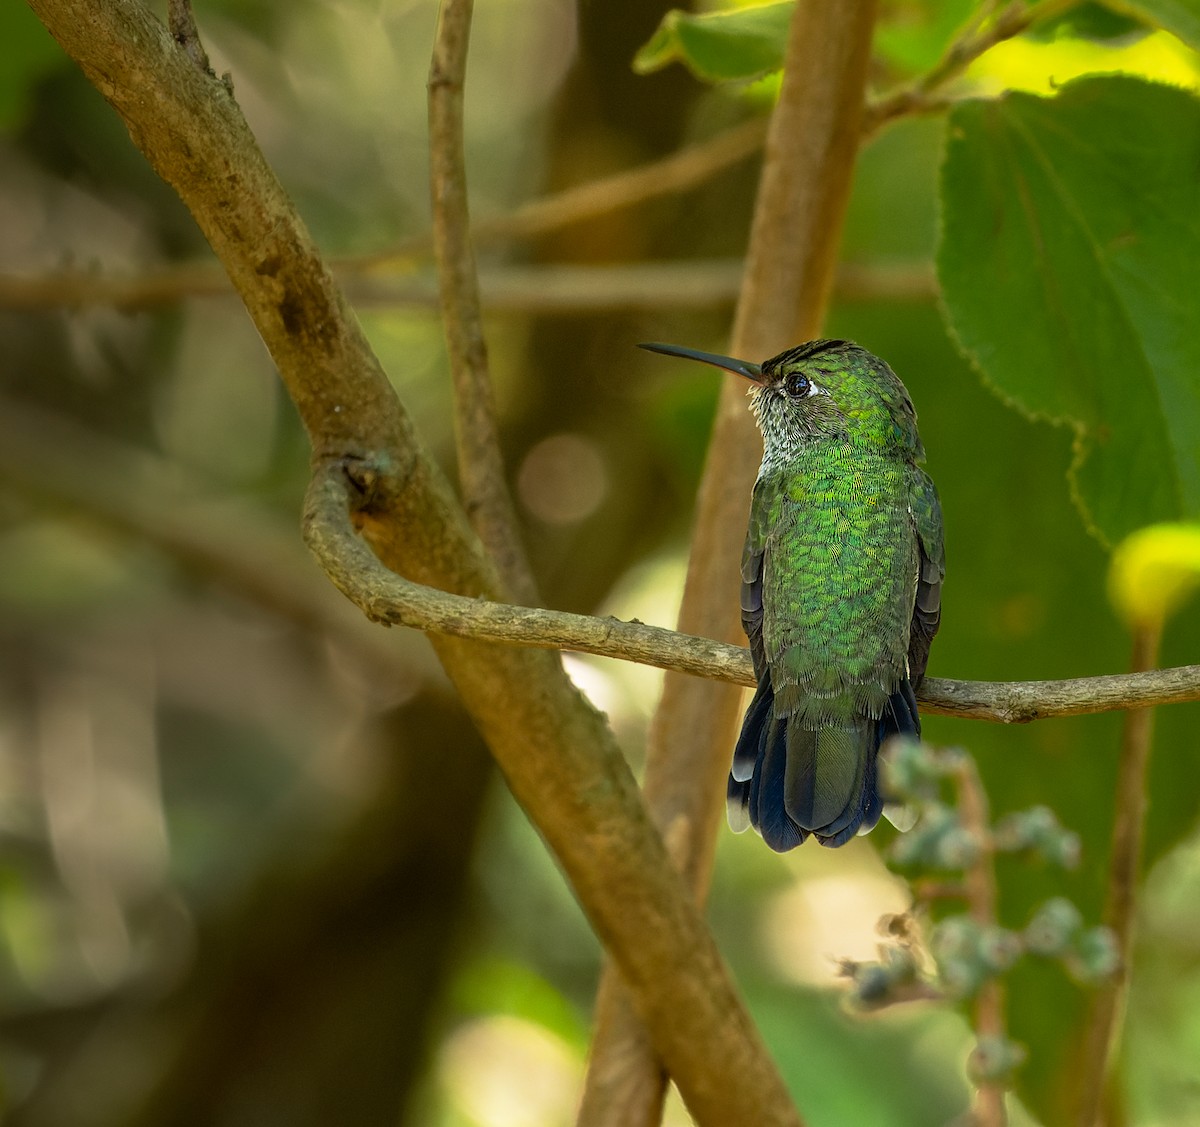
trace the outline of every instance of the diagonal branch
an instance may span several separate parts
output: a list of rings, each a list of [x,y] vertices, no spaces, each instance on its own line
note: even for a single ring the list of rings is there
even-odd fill
[[[225,85],[200,72],[140,0],[29,0],[30,6],[124,120],[136,144],[187,205],[234,282],[311,436],[319,494],[349,522],[352,516],[376,555],[396,572],[458,594],[495,596],[504,590],[442,475],[422,447],[411,422]],[[445,637],[433,645],[518,799],[553,851],[600,939],[618,967],[694,1118],[705,1125],[750,1122],[767,1127],[795,1127],[789,1095],[743,1007],[715,945],[641,802],[637,785],[607,724],[570,683],[556,654]]]
[[[977,10],[960,34],[952,41],[936,64],[913,82],[871,103],[866,112],[863,125],[864,133],[871,134],[889,122],[908,115],[937,112],[947,107],[951,101],[938,94],[944,87],[957,78],[975,61],[996,45],[1020,35],[1034,25],[1056,17],[1078,5],[1082,0],[1036,0],[1032,3],[1014,0],[993,15],[986,5]]]
[[[518,523],[506,483],[482,321],[477,273],[470,233],[463,127],[463,99],[473,0],[444,0],[440,6],[428,86],[433,236],[438,268],[441,309],[455,393],[455,427],[460,482],[467,514],[510,591],[523,600],[536,601],[536,586],[518,530]]]
[[[530,240],[616,211],[697,187],[725,169],[748,158],[761,149],[766,132],[766,120],[756,117],[659,159],[526,202],[509,213],[478,220],[471,228],[472,239],[480,245],[516,240]],[[365,270],[409,260],[428,250],[428,236],[417,236],[397,246],[342,261],[348,269]]]

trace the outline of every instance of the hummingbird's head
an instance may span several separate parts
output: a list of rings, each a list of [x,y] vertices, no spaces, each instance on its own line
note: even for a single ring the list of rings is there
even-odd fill
[[[814,439],[836,439],[892,449],[918,461],[923,456],[913,406],[904,385],[884,361],[850,341],[821,339],[796,346],[760,364],[671,345],[647,344],[640,346],[660,353],[701,361],[750,379],[751,407],[763,436],[767,456],[786,453]]]

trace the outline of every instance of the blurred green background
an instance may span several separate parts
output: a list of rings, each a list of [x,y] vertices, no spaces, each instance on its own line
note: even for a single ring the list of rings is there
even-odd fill
[[[231,295],[171,297],[172,269],[211,258],[189,215],[134,150],[120,123],[23,5],[0,7],[0,1074],[9,1123],[24,1125],[420,1124],[435,1127],[553,1127],[574,1122],[600,950],[551,861],[499,782],[421,637],[364,627],[304,555],[296,529],[309,456],[302,431],[247,316]],[[750,159],[689,190],[480,252],[486,292],[522,272],[552,294],[557,264],[586,266],[589,301],[551,311],[519,294],[491,308],[487,327],[507,459],[536,570],[549,606],[674,623],[695,493],[720,376],[640,354],[634,344],[651,338],[724,349],[733,297],[679,300],[669,279],[737,259],[745,245],[758,163]],[[946,335],[932,279],[944,120],[898,121],[863,149],[842,257],[881,284],[878,297],[838,295],[827,328],[886,357],[911,390],[945,513],[949,569],[932,676],[1008,680],[1122,672],[1131,642],[1106,601],[1107,552],[1088,534],[1067,490],[1072,431],[1027,418],[989,392]],[[252,129],[324,250],[346,267],[366,331],[429,446],[453,473],[450,391],[439,321],[428,304],[396,300],[392,287],[429,281],[429,254],[410,244],[428,229],[425,81],[436,10],[433,0],[199,0],[196,14],[217,73],[228,71]],[[720,942],[809,1124],[940,1124],[965,1109],[968,1029],[957,1013],[921,1005],[868,1020],[846,1018],[837,1000],[837,959],[873,957],[879,916],[908,907],[907,889],[880,861],[884,829],[835,853],[808,847],[783,857],[722,830],[710,914]],[[501,216],[526,200],[652,160],[766,111],[772,81],[709,89],[677,67],[638,77],[629,64],[663,13],[626,0],[577,7],[562,0],[494,0],[476,10],[466,102],[473,218]],[[1197,705],[1159,712],[1146,857],[1150,867],[1124,1051],[1130,1123],[1200,1122],[1200,849],[1194,837]],[[1071,877],[1015,864],[1001,869],[1003,921],[1018,927],[1047,895],[1068,894],[1095,920],[1102,900],[1120,716],[1108,715],[1012,727],[929,718],[927,738],[976,753],[996,814],[1044,802],[1084,838],[1084,863]],[[972,68],[960,91],[1043,93],[1081,73],[1120,70],[1200,89],[1198,57],[1178,40],[1089,5],[1090,17],[1002,45]],[[1031,1048],[1020,1092],[1032,1118],[1062,1123],[1084,995],[1055,971],[1031,966],[1011,981],[1012,1033]],[[881,90],[932,65],[971,5],[895,0],[884,4],[874,80]],[[567,656],[572,676],[608,715],[636,767],[661,678],[646,668]],[[124,304],[50,297],[32,282],[61,275],[158,280],[161,296]],[[612,295],[602,267],[652,263],[673,268],[649,299]],[[1195,660],[1200,612],[1194,604],[1169,624],[1162,663]],[[368,268],[353,259],[410,247]]]

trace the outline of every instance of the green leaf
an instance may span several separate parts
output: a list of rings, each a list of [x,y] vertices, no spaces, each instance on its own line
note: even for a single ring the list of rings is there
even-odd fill
[[[1170,32],[1195,49],[1200,50],[1200,0],[1121,0],[1120,4],[1113,2],[1112,7],[1133,13]]]
[[[634,71],[643,74],[661,69],[676,61],[681,62],[699,78],[711,82],[754,79],[782,67],[791,15],[794,8],[793,0],[756,7],[696,15],[679,10],[669,10],[650,40],[637,53],[633,62]]]
[[[1148,34],[1152,29],[1145,24],[1141,15],[1133,12],[1120,12],[1105,4],[1092,2],[1085,2],[1068,9],[1059,16],[1036,23],[1025,33],[1028,38],[1041,42],[1051,42],[1064,36],[1103,43],[1108,41],[1128,38]]]
[[[1080,78],[1050,100],[1014,92],[997,101],[966,101],[951,113],[942,176],[943,230],[937,258],[946,316],[964,350],[999,393],[1029,414],[1073,426],[1078,440],[1071,478],[1076,500],[1092,530],[1111,543],[1141,525],[1200,514],[1200,217],[1200,102],[1184,91],[1122,76]]]
[[[926,0],[917,4],[911,0],[883,0],[874,38],[875,50],[889,63],[910,75],[930,69],[939,60],[976,6],[975,0]]]

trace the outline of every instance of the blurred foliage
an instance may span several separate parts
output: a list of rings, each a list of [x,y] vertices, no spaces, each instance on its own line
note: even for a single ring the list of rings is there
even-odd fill
[[[10,129],[19,119],[26,106],[26,98],[29,87],[45,73],[61,65],[61,53],[40,24],[24,6],[7,5],[0,13],[0,39],[6,46],[4,67],[0,74],[0,127]]]
[[[1109,590],[1114,606],[1132,627],[1145,623],[1160,629],[1168,616],[1180,608],[1200,583],[1200,526],[1193,524],[1167,524],[1144,528],[1127,538],[1115,549],[1109,576]]]
[[[318,1088],[344,1123],[377,1123],[407,1106],[409,1122],[464,1127],[569,1123],[584,1053],[599,947],[536,836],[474,756],[425,646],[394,632],[401,674],[365,676],[351,648],[234,591],[219,567],[183,566],[149,537],[100,519],[13,470],[0,479],[0,962],[3,1090],[15,1125],[178,1124],[203,1110],[205,1124],[319,1121]],[[1097,523],[1115,538],[1152,518],[1195,519],[1196,381],[1196,99],[1155,81],[1200,86],[1196,56],[1154,26],[1198,45],[1196,0],[1143,0],[1066,17],[984,57],[952,90],[968,100],[945,118],[901,119],[863,148],[842,251],[853,264],[933,263],[938,235],[947,313],[985,378],[958,351],[929,295],[835,302],[827,328],[886,357],[911,390],[943,501],[950,568],[933,675],[1004,680],[1122,671],[1130,643],[1106,596],[1108,558],[1072,504],[1073,431],[1038,419],[1069,415],[1096,440],[1079,482]],[[655,365],[631,347],[646,338],[724,349],[728,308],[490,317],[488,327],[506,455],[542,585],[551,605],[672,622],[718,376]],[[806,847],[783,858],[722,833],[710,909],[715,931],[810,1124],[946,1122],[966,1105],[969,1030],[948,1011],[847,1017],[835,996],[837,959],[876,957],[878,917],[908,908],[908,893],[878,859],[895,834],[884,829],[835,853]],[[206,45],[319,242],[332,253],[376,252],[426,229],[425,89],[433,0],[216,0],[196,6]],[[294,524],[308,467],[304,437],[255,334],[234,300],[196,298],[165,309],[0,311],[3,397],[42,406],[242,501]],[[652,159],[753,113],[763,87],[704,88],[676,66],[638,78],[628,65],[662,18],[642,5],[509,0],[477,10],[466,103],[473,214],[498,215],[533,196]],[[105,275],[153,271],[207,253],[185,209],[146,167],[106,104],[66,62],[23,4],[0,13],[0,273],[28,277],[75,264]],[[1150,873],[1125,1046],[1129,1123],[1197,1120],[1200,865],[1191,771],[1198,707],[1177,705],[1158,714],[1146,856]],[[1094,920],[1102,904],[1120,718],[1109,714],[1014,728],[929,717],[927,738],[975,753],[996,817],[1044,805],[1080,834],[1078,870],[1001,862],[1001,925],[1023,930],[1040,904],[1064,896]],[[677,259],[740,253],[748,225],[756,170],[747,162],[694,191],[572,225],[532,244],[480,252],[489,265]],[[1051,968],[1026,959],[1010,975],[1011,1035],[1029,1048],[1017,1092],[1042,1122],[1065,1121],[1084,993]],[[451,419],[439,323],[429,312],[375,306],[360,312],[369,335],[434,454],[451,466]],[[967,0],[886,0],[876,41],[879,86],[901,84],[936,63],[973,11]],[[637,764],[658,680],[652,671],[573,660],[569,667],[609,715]],[[1195,659],[1200,613],[1193,599],[1169,621],[1163,663]],[[1048,98],[1000,94],[1010,86],[1047,93],[1069,76],[1125,70],[1139,77],[1085,79]],[[1044,258],[1018,237],[1034,216],[1051,235]],[[1073,364],[1045,349],[1044,334],[1067,326]],[[1059,305],[1035,288],[1053,277]],[[297,574],[312,573],[296,537]],[[412,254],[388,269],[424,269]],[[533,1087],[568,1095],[537,1103]]]
[[[973,758],[961,749],[936,750],[912,740],[893,743],[881,758],[888,794],[917,819],[913,827],[893,842],[887,854],[891,864],[908,874],[916,897],[913,911],[880,921],[887,941],[879,946],[879,957],[867,962],[847,959],[841,969],[850,982],[849,1003],[863,1012],[935,997],[951,1002],[976,1002],[991,984],[1005,979],[1025,956],[1056,961],[1074,982],[1093,986],[1109,981],[1122,962],[1117,937],[1107,926],[1086,927],[1078,906],[1059,895],[1039,905],[1023,928],[1004,927],[996,918],[994,861],[1005,854],[1064,870],[1074,870],[1080,862],[1080,837],[1061,825],[1046,805],[1007,813],[993,823],[985,817],[988,805]],[[987,999],[992,1012],[991,1030],[980,1033],[968,1059],[967,1074],[976,1085],[993,1081],[1011,1087],[1029,1056],[1025,1046],[1005,1035],[1001,992]]]
[[[676,61],[683,63],[698,77],[708,81],[724,81],[756,78],[782,67],[786,40],[793,4],[785,2],[693,15],[680,9],[668,12],[653,38],[642,47],[634,58],[635,69],[640,73],[650,73]]]
[[[1146,20],[1169,31],[1194,48],[1200,48],[1200,4],[1195,0],[1123,0],[1117,7],[1140,14]]]

